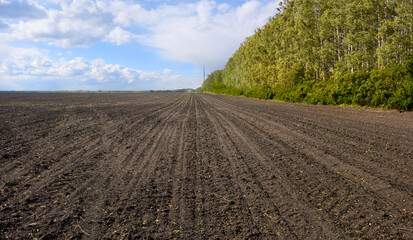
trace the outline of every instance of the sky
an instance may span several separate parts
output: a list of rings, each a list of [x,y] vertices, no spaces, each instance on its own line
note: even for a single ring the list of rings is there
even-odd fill
[[[4,91],[15,90],[19,91],[30,90],[34,91],[73,90],[160,90],[201,87],[203,79],[203,70],[205,66],[207,74],[217,69],[222,69],[227,61],[246,38],[254,33],[255,29],[263,26],[271,16],[275,15],[279,0],[201,0],[195,1],[181,0],[0,0],[0,90]]]

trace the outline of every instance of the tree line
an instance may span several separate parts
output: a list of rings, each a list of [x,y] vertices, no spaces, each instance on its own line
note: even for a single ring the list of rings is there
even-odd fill
[[[350,104],[406,110],[413,109],[413,0],[284,0],[273,17],[261,28],[257,29],[254,34],[246,39],[228,61],[223,70],[218,70],[209,75],[202,86],[201,91],[270,99],[274,98],[286,101],[319,104]]]

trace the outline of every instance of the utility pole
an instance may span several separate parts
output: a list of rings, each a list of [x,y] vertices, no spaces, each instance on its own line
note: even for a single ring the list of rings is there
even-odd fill
[[[203,85],[205,82],[205,67],[203,67],[203,75],[204,79],[203,80]],[[206,90],[204,86],[204,92]]]

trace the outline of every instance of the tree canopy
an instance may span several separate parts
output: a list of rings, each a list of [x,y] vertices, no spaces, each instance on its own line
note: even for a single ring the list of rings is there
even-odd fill
[[[354,104],[403,109],[413,109],[413,28],[413,0],[284,0],[275,14],[263,27],[256,30],[254,35],[247,38],[228,61],[224,69],[212,73],[204,83],[201,90],[207,91],[268,98],[274,97],[282,100],[326,104]]]

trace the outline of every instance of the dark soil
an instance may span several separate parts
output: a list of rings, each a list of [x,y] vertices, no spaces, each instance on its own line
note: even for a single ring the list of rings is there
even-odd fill
[[[400,113],[391,111],[280,103],[235,97],[203,94],[159,93],[136,94],[118,93],[75,94],[35,93],[17,94],[1,93],[0,101],[0,239],[197,239],[314,239],[357,238],[380,239],[413,239],[413,113]]]

